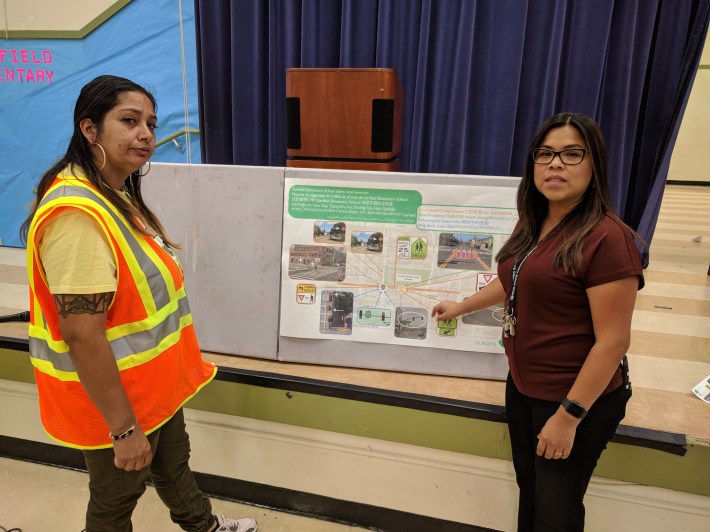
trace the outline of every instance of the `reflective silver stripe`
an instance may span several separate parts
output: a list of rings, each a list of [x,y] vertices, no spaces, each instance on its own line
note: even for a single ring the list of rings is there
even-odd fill
[[[48,346],[46,342],[37,338],[30,336],[29,339],[29,348],[31,358],[42,360],[50,361],[54,368],[59,371],[74,372],[77,372],[71,360],[69,353],[59,353],[54,351]]]
[[[117,362],[123,358],[156,348],[163,339],[180,329],[180,319],[189,314],[190,310],[187,298],[184,297],[178,301],[178,308],[160,323],[151,329],[130,334],[112,340],[110,344]],[[54,351],[45,341],[31,336],[29,342],[31,357],[40,360],[49,361],[56,371],[77,372],[69,353],[62,353]]]
[[[112,216],[140,266],[142,271],[146,278],[157,309],[161,308],[169,303],[170,298],[167,286],[159,269],[143,250],[124,222],[117,216],[100,196],[92,191],[75,185],[65,184],[46,195],[40,203],[38,209],[56,199],[63,197],[70,197],[74,196],[89,199],[96,203]],[[67,195],[67,188],[71,189]]]
[[[160,323],[151,329],[130,334],[109,341],[117,361],[125,357],[148,351],[157,347],[161,341],[174,332],[179,331],[181,318],[189,314],[190,310],[186,296],[178,301],[178,309],[169,315]]]

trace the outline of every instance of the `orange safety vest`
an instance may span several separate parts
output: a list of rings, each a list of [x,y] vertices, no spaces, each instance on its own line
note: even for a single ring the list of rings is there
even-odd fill
[[[114,253],[117,269],[117,289],[107,313],[105,334],[113,351],[121,380],[142,429],[147,434],[157,429],[173,416],[175,412],[216,375],[216,365],[203,361],[194,331],[193,322],[183,284],[183,273],[174,259],[156,240],[135,231],[114,206],[83,176],[64,175],[60,173],[39,204],[28,234],[27,261],[31,304],[29,334],[30,354],[38,390],[42,424],[50,437],[67,446],[85,449],[111,448],[108,426],[80,382],[67,345],[62,339],[56,305],[48,286],[37,247],[38,230],[47,222],[66,209],[80,210],[92,216],[103,230]]]

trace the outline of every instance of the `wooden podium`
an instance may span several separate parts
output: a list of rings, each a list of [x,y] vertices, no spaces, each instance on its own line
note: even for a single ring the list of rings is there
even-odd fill
[[[287,120],[287,166],[292,167],[394,171],[400,170],[403,92],[394,69],[286,69]]]

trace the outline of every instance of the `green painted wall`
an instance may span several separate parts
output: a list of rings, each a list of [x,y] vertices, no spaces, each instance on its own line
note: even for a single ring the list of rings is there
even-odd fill
[[[507,430],[502,424],[416,410],[303,393],[218,381],[214,381],[186,405],[190,408],[275,422],[414,445],[490,457],[510,459],[509,447],[501,445],[507,437]]]
[[[0,348],[0,379],[8,380],[12,381],[30,383],[35,383],[34,379],[32,366],[30,362],[28,353],[24,352]]]
[[[204,388],[186,407],[194,409],[384,440],[461,453],[510,460],[510,448],[507,431],[504,424],[403,408],[228,382],[215,380]],[[682,457],[659,451],[634,446],[611,443],[603,455],[595,472],[596,476],[710,496],[710,485],[706,482],[710,460],[710,447],[690,446],[686,455]],[[0,348],[0,379],[34,383],[28,354]]]

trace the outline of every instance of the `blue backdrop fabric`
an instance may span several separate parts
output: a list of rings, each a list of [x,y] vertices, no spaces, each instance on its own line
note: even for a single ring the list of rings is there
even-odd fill
[[[173,0],[134,0],[84,39],[66,39],[2,40],[1,48],[13,50],[50,50],[53,61],[42,67],[53,70],[52,83],[1,82],[0,88],[0,238],[4,245],[20,246],[19,227],[27,215],[36,183],[46,169],[65,153],[72,130],[73,107],[82,86],[98,75],[111,74],[126,77],[145,86],[154,93],[158,102],[158,140],[185,129],[185,115],[178,3]],[[183,20],[187,73],[189,122],[191,129],[199,129],[197,93],[194,4],[186,0],[183,4]],[[186,141],[184,136],[177,139],[181,147],[168,143],[158,148],[152,160],[164,162],[187,162]],[[198,136],[194,134],[191,138],[191,160],[196,163],[201,161]],[[0,68],[14,67],[7,55]]]
[[[699,60],[710,16],[710,0],[599,0],[582,2],[570,0],[245,0],[230,3],[195,0],[203,160],[207,163],[284,166],[286,157],[285,69],[290,68],[395,68],[404,88],[402,171],[521,176],[529,141],[537,126],[550,115],[562,111],[582,112],[599,120],[608,144],[612,196],[618,212],[650,244],[675,139]]]

